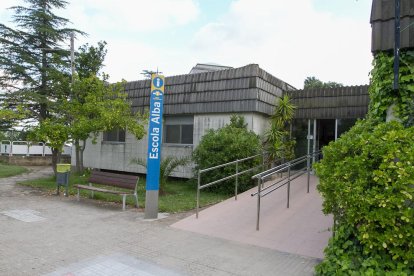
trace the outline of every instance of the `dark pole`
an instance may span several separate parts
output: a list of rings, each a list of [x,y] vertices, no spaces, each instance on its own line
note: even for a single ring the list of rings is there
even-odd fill
[[[394,83],[393,88],[395,92],[398,92],[399,86],[399,60],[400,40],[400,0],[395,0],[395,30],[394,51]]]
[[[74,80],[74,75],[75,71],[74,62],[74,32],[71,33],[70,42],[70,54],[71,74],[71,83],[73,86]]]

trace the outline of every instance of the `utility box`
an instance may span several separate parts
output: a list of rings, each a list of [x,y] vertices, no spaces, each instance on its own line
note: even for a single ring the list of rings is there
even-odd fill
[[[65,186],[65,191],[64,195],[67,196],[68,196],[68,189],[70,172],[71,164],[57,164],[56,185],[57,183],[57,195],[59,195],[60,186]]]

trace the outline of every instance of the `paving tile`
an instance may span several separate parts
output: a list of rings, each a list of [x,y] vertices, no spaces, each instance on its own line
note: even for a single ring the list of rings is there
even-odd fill
[[[312,275],[314,265],[319,261],[315,259],[282,252],[269,248],[256,246],[240,241],[233,241],[170,227],[170,223],[179,220],[173,215],[160,221],[142,221],[143,214],[132,209],[124,212],[107,205],[102,206],[94,202],[79,202],[73,197],[42,196],[38,193],[30,193],[30,189],[14,185],[18,178],[0,180],[0,212],[15,210],[36,210],[30,214],[47,219],[28,224],[0,213],[0,275],[120,275],[147,275],[193,275]],[[262,240],[252,224],[250,228],[235,230],[228,226],[224,226],[227,232],[241,238],[240,232],[247,232],[249,239],[262,241],[264,243],[275,242],[271,239]],[[244,208],[246,214],[238,217],[240,221],[250,223],[250,217],[255,210],[237,201],[239,208]],[[32,173],[22,178],[37,177],[47,175],[47,170],[34,169]],[[220,223],[225,223],[227,219],[221,218]],[[262,230],[268,231],[265,223]],[[249,196],[248,200],[255,204]],[[26,192],[23,197],[21,191]]]
[[[0,214],[25,222],[37,222],[42,221],[47,219],[45,218],[40,216],[40,212],[33,210],[28,209],[26,210],[9,210],[0,212]]]

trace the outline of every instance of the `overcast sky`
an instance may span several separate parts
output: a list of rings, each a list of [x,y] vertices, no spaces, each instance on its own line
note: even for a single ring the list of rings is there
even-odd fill
[[[314,76],[324,81],[334,81],[349,85],[368,84],[372,58],[370,50],[371,27],[369,21],[372,0],[198,0],[70,0],[66,10],[55,11],[60,15],[70,19],[73,27],[88,33],[88,37],[77,37],[75,48],[85,43],[94,44],[101,40],[106,40],[108,51],[104,71],[111,76],[111,82],[123,79],[130,81],[144,78],[140,73],[144,70],[154,70],[158,69],[168,76],[188,73],[196,63],[213,63],[235,67],[240,67],[254,62],[273,75],[297,88],[302,88],[304,79],[309,76]],[[9,24],[11,13],[5,8],[21,3],[21,0],[0,0],[0,22]]]

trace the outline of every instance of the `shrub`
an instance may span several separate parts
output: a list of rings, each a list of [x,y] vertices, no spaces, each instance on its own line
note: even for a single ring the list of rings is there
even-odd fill
[[[255,155],[261,152],[261,144],[259,136],[252,131],[248,131],[243,117],[237,116],[233,116],[230,123],[221,129],[215,130],[210,129],[202,138],[198,146],[194,151],[193,158],[196,165],[195,170],[207,168]],[[235,173],[235,164],[221,169],[214,170],[210,172],[202,174],[202,183],[206,183],[226,177]],[[211,186],[210,190],[216,191],[229,194],[234,193],[234,179]],[[252,174],[244,174],[239,177],[239,192],[247,190],[254,185],[251,179]],[[261,161],[261,157],[243,162],[239,163],[239,171],[245,170],[257,166]]]
[[[190,162],[190,158],[186,156],[182,157],[172,156],[167,156],[166,158],[162,158],[160,164],[160,168],[159,191],[162,196],[165,193],[166,187],[168,181],[168,177],[172,174],[174,170],[181,166],[185,166]],[[136,164],[145,167],[147,170],[147,164],[146,160],[139,158],[135,158],[130,161],[131,164]]]
[[[404,128],[402,124],[395,122],[375,124],[371,119],[359,122],[349,131],[336,141],[323,148],[323,159],[320,163],[315,165],[320,181],[318,188],[324,199],[323,212],[333,214],[336,222],[334,235],[325,251],[325,260],[317,266],[316,271],[319,275],[341,275],[345,274],[360,275],[414,275],[414,211],[413,207],[414,185],[414,128]]]

